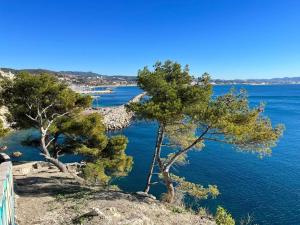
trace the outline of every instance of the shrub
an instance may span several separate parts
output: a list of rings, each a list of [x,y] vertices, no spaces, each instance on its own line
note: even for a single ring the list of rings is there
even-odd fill
[[[234,220],[229,212],[227,212],[227,210],[219,206],[218,205],[217,211],[215,217],[215,218],[217,225],[235,225],[235,221]]]

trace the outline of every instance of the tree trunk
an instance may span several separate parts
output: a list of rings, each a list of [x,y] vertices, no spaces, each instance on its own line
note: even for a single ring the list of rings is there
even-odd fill
[[[59,146],[57,142],[58,138],[60,134],[61,133],[56,132],[54,135],[53,146],[53,157],[56,159],[60,158],[59,157],[59,153],[60,151]]]
[[[62,172],[68,172],[68,170],[65,164],[51,156],[47,148],[46,143],[46,136],[42,131],[41,140],[41,146],[43,155],[48,161],[54,165]]]
[[[163,178],[163,179],[165,183],[167,190],[167,194],[165,200],[166,201],[169,203],[173,203],[174,202],[175,194],[175,190],[173,184],[173,182],[168,171],[164,171],[162,172]]]
[[[163,139],[164,134],[164,130],[162,125],[159,125],[157,137],[155,148],[155,149],[152,160],[151,164],[147,178],[147,182],[145,187],[144,192],[148,193],[150,190],[151,185],[151,181],[154,169],[155,163],[157,160],[158,154],[159,154]]]
[[[69,171],[68,170],[65,164],[60,161],[59,160],[54,158],[50,156],[51,157],[45,157],[48,161],[57,167],[60,171],[65,173]]]

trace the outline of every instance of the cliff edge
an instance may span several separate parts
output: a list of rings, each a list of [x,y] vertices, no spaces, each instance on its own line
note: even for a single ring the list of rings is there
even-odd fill
[[[164,204],[152,198],[139,195],[110,190],[96,190],[89,187],[79,185],[72,176],[61,173],[55,168],[46,163],[38,162],[33,162],[13,166],[14,174],[16,198],[16,220],[18,225],[38,224],[43,225],[52,225],[85,224],[90,225],[95,224],[104,225],[157,225],[161,224],[166,225],[176,224],[180,225],[184,224],[203,225],[214,225],[215,223],[211,218],[203,217],[196,215],[181,208]]]

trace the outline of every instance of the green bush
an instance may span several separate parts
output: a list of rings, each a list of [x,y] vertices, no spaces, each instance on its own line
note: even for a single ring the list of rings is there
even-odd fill
[[[215,218],[217,225],[235,225],[235,222],[230,213],[226,211],[227,210],[223,208],[219,206],[218,205],[217,211],[215,217]]]

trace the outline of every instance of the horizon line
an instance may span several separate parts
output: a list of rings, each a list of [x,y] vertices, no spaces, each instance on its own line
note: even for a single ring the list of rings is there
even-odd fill
[[[96,72],[89,70],[83,71],[85,70],[70,70],[72,69],[64,70],[60,70],[41,68],[20,68],[5,67],[1,66],[0,69],[0,70],[4,69],[19,70],[42,70],[54,72],[60,73],[58,72],[71,72],[88,73],[92,73],[97,74],[103,76],[122,76],[133,77],[137,77],[137,75],[118,74],[107,74]],[[286,76],[276,76],[269,78],[258,78],[260,77],[252,78],[234,78],[230,79],[226,78],[213,78],[212,76],[212,80],[252,80],[257,79],[270,80],[274,79],[293,78],[300,78],[300,75]],[[203,72],[201,75],[195,75],[191,73],[191,76],[193,76],[196,78],[201,77],[202,74],[206,73],[207,72]],[[208,73],[208,74],[212,75],[209,73]]]

